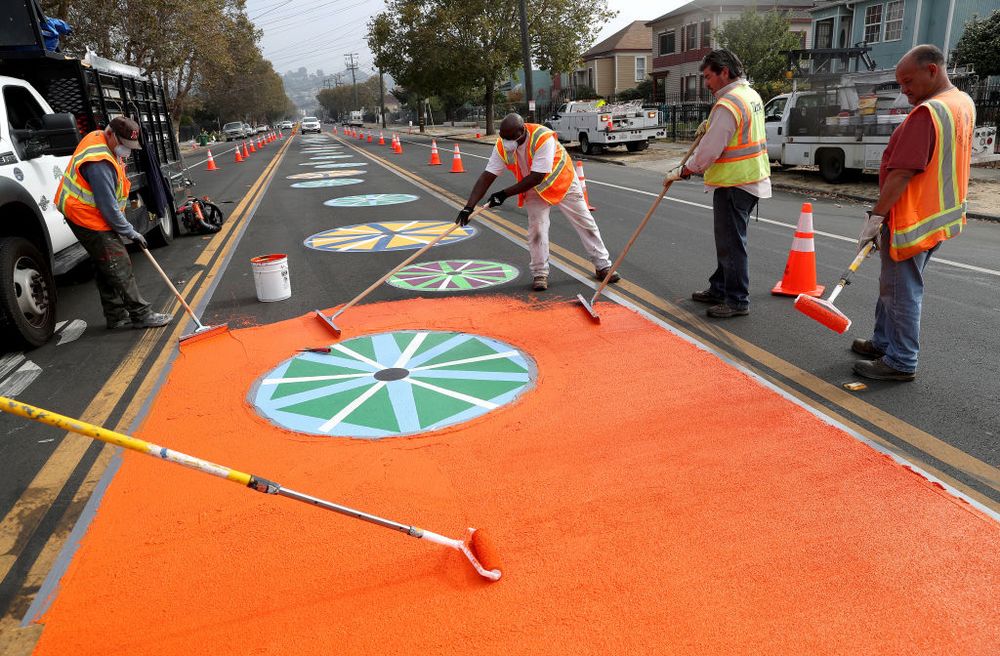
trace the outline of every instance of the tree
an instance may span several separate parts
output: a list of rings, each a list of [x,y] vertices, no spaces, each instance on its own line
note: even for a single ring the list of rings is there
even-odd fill
[[[981,20],[976,15],[965,24],[964,33],[957,43],[953,55],[955,65],[972,65],[976,73],[981,77],[1000,75],[1000,10],[996,10],[987,19]]]
[[[735,53],[743,63],[748,80],[760,94],[765,101],[784,90],[787,84],[784,74],[787,68],[787,58],[780,51],[798,49],[800,45],[799,36],[790,31],[790,22],[787,14],[775,11],[759,11],[755,8],[749,8],[738,18],[727,21],[714,34],[719,46]]]
[[[443,96],[455,88],[476,89],[480,91],[486,108],[486,134],[494,134],[493,109],[498,86],[521,66],[517,0],[390,0],[385,10],[369,23],[368,42],[376,56],[376,64],[391,74],[398,83],[419,97],[435,95]],[[538,66],[556,72],[570,70],[593,40],[603,23],[617,13],[607,10],[607,0],[528,0],[530,45],[533,59]]]

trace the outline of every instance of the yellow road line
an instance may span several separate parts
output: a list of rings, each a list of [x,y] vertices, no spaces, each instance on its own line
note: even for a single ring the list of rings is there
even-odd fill
[[[73,433],[68,433],[0,524],[0,580],[6,577],[25,544],[32,535],[93,441]],[[147,331],[129,353],[81,416],[84,421],[102,425],[118,404],[158,340],[158,331]],[[202,282],[189,303],[194,308],[205,295],[235,240],[222,241],[243,221],[246,210],[275,170],[291,140],[289,139],[247,193],[224,226],[208,245],[219,257],[210,271],[195,273],[181,292],[186,299],[198,282]],[[72,527],[63,526],[63,518],[72,519],[92,492],[111,458],[106,446],[92,466],[52,536],[46,543],[29,572],[34,584],[39,585],[51,567]],[[173,351],[168,348],[161,350],[153,365],[113,430],[124,430],[133,422]],[[176,343],[187,322],[179,320],[168,338],[167,344]],[[167,312],[173,315],[181,306],[175,298]],[[210,262],[199,257],[195,264]],[[26,579],[23,589],[32,587]]]
[[[987,463],[803,370],[771,353],[630,281],[624,279],[616,286],[639,300],[646,310],[657,314],[677,330],[717,351],[718,347],[704,341],[704,335],[712,335],[729,346],[727,355],[734,357],[750,370],[824,414],[842,423],[863,436],[910,461],[993,510],[1000,511],[1000,502],[981,493],[930,464],[925,460],[900,451],[897,446],[803,394],[786,382],[791,381],[810,391],[939,461],[948,465],[992,489],[1000,491],[1000,470]],[[351,148],[460,206],[464,206],[465,199],[391,162],[345,142]],[[591,263],[579,255],[550,242],[550,249],[565,265],[589,278]],[[487,210],[478,214],[493,226],[527,241],[527,230]],[[756,362],[780,374],[785,380],[778,379],[754,364]],[[677,322],[685,322],[701,330],[701,335]]]

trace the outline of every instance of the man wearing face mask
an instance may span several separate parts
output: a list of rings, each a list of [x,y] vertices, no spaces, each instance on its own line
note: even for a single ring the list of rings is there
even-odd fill
[[[537,124],[526,124],[520,115],[513,113],[506,116],[501,123],[498,140],[485,169],[475,184],[467,203],[456,219],[457,224],[467,225],[476,205],[486,193],[495,179],[507,169],[514,173],[518,183],[490,195],[489,207],[498,207],[510,196],[519,195],[518,205],[526,208],[528,215],[528,238],[533,291],[545,291],[548,287],[549,259],[549,215],[551,206],[556,205],[574,227],[595,268],[595,278],[602,281],[610,271],[611,262],[596,223],[586,203],[570,157],[552,130]],[[619,281],[620,277],[615,271],[610,278],[611,283]]]
[[[140,147],[138,141],[139,125],[127,117],[115,117],[106,129],[91,132],[82,139],[69,163],[56,192],[55,204],[66,218],[71,229],[90,256],[96,268],[95,278],[108,328],[151,328],[166,325],[171,321],[170,315],[152,312],[149,304],[140,294],[132,269],[132,264],[122,237],[128,238],[146,249],[146,240],[128,221],[124,214],[130,188],[122,160]]]

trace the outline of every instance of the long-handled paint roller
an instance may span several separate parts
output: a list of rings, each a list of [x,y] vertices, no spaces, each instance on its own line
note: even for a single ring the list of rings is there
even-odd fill
[[[227,325],[207,326],[203,325],[187,302],[173,284],[167,275],[159,265],[147,248],[140,248],[160,275],[166,284],[191,318],[196,323],[197,327],[193,333],[181,336],[179,342],[191,342],[219,334],[224,334],[229,330]]]
[[[337,317],[369,295],[373,291],[379,287],[393,275],[422,255],[428,250],[450,235],[453,231],[461,226],[456,222],[450,228],[428,243],[383,276],[358,295],[337,310],[334,314],[327,316],[320,310],[315,310],[316,316],[339,337],[343,331],[333,322]],[[480,212],[488,208],[488,204],[476,208],[470,215],[470,220]]]
[[[424,529],[399,523],[285,488],[273,481],[245,473],[79,420],[68,417],[8,398],[0,396],[0,411],[15,415],[104,442],[156,457],[179,465],[241,484],[251,489],[265,494],[282,496],[401,532],[413,537],[425,540],[460,551],[465,556],[480,575],[491,581],[499,581],[501,574],[497,553],[489,539],[483,532],[472,528],[468,528],[468,540],[453,539]]]
[[[594,322],[600,323],[600,316],[594,308],[598,298],[609,283],[611,277],[623,260],[675,180],[665,182],[660,193],[641,222],[636,229],[601,283],[589,302],[582,294],[578,294],[576,298]],[[699,127],[694,140],[681,162],[681,168],[685,164],[700,142],[705,132],[705,125],[703,122]]]
[[[840,279],[834,290],[826,300],[801,294],[796,297],[794,307],[799,311],[841,335],[850,328],[852,322],[844,313],[834,306],[834,302],[846,285],[850,284],[850,277],[857,269],[875,246],[874,241],[869,241],[858,253]]]

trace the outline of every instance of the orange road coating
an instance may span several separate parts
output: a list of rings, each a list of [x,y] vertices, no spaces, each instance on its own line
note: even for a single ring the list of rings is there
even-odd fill
[[[703,351],[616,305],[601,305],[602,325],[596,326],[571,302],[527,306],[511,299],[479,298],[404,301],[355,307],[342,323],[344,338],[396,329],[463,330],[502,340],[526,351],[539,365],[538,387],[513,404],[471,422],[417,437],[364,441],[285,433],[256,415],[245,400],[253,380],[301,348],[333,342],[312,315],[185,346],[138,436],[277,481],[290,488],[457,538],[470,525],[489,531],[504,563],[504,578],[496,584],[481,580],[457,552],[286,499],[261,495],[221,480],[128,452],[48,614],[36,654],[281,654],[702,654],[995,654],[1000,640],[1000,525]]]

